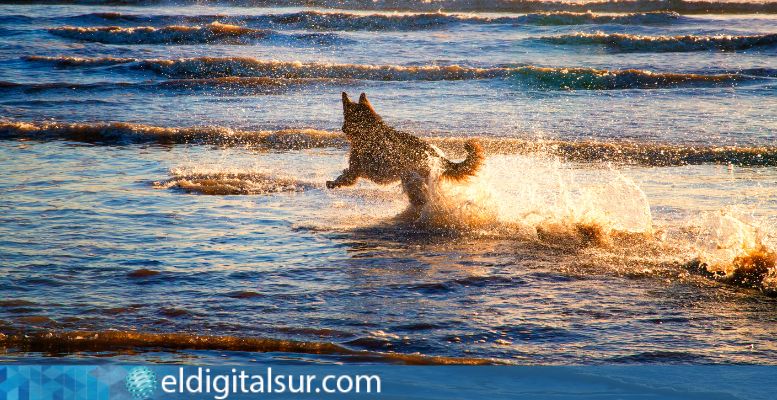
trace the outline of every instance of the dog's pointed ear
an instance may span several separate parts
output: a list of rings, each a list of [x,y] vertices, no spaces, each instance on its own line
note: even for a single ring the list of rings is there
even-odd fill
[[[371,106],[368,99],[367,98],[366,93],[361,93],[360,97],[359,98],[359,104]]]
[[[342,92],[342,96],[343,110],[346,111],[351,102],[346,92]]]
[[[367,98],[366,94],[362,92],[359,98],[359,104],[366,106],[373,114],[377,114],[373,107]]]

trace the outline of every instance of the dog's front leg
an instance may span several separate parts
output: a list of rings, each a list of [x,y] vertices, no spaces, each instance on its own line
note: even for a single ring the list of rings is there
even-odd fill
[[[333,189],[339,187],[346,186],[350,186],[356,183],[359,176],[352,168],[349,168],[344,170],[342,174],[333,181],[326,181],[326,188]]]

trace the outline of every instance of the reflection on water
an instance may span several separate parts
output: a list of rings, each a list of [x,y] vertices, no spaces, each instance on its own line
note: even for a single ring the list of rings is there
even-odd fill
[[[655,10],[656,2],[532,3],[528,13],[444,13],[437,3],[398,2],[425,12],[407,13],[192,5],[0,5],[0,346],[3,360],[87,360],[175,362],[210,361],[300,363],[386,362],[391,363],[774,363],[777,224],[776,76],[774,4],[671,2],[671,10]],[[367,92],[387,124],[425,137],[455,159],[461,159],[464,140],[477,137],[488,156],[479,176],[457,184],[430,178],[426,206],[411,210],[399,185],[378,186],[368,182],[330,191],[323,186],[345,168],[348,144],[342,133],[341,92]],[[458,6],[496,7],[491,2],[458,2]]]
[[[351,189],[328,191],[315,184],[302,190],[227,196],[190,195],[175,189],[153,189],[153,183],[192,165],[225,171],[264,171],[265,176],[288,177],[317,184],[337,174],[345,157],[343,151],[322,149],[260,154],[250,150],[144,146],[111,147],[55,142],[36,143],[5,141],[0,156],[6,178],[2,183],[2,286],[5,298],[0,304],[0,325],[6,334],[22,331],[131,331],[279,339],[338,345],[350,351],[394,352],[524,363],[650,362],[772,362],[775,301],[754,290],[719,283],[684,265],[705,250],[680,235],[700,226],[694,219],[707,205],[719,208],[738,201],[731,188],[739,189],[763,227],[774,223],[775,198],[768,189],[768,170],[727,169],[709,165],[661,169],[632,167],[623,171],[582,168],[514,156],[491,157],[478,184],[489,190],[499,219],[466,231],[461,226],[430,230],[395,218],[407,206],[399,187],[362,183]],[[642,217],[624,217],[623,209],[596,215],[606,241],[590,243],[564,225],[571,217],[586,222],[601,210],[604,184]],[[184,348],[161,344],[206,359],[210,353],[250,349],[222,346]],[[61,352],[90,350],[67,343],[40,345],[33,350]],[[153,360],[140,344],[134,357]],[[21,343],[7,339],[8,348],[25,348]],[[121,345],[91,348],[117,352]],[[676,183],[678,175],[686,177],[687,187]],[[643,202],[649,202],[648,220],[644,216]],[[703,191],[697,190],[694,181],[705,182]],[[527,173],[515,176],[516,167]]]

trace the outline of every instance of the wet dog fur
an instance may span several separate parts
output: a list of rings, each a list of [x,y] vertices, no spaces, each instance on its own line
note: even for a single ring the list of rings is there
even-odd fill
[[[347,94],[343,91],[342,98],[344,117],[344,124],[342,129],[351,145],[348,168],[333,181],[326,181],[326,187],[332,189],[355,184],[359,178],[365,178],[379,184],[386,184],[401,181],[404,190],[413,206],[423,206],[427,201],[427,191],[426,187],[432,164],[435,158],[441,163],[443,179],[462,180],[475,174],[482,164],[484,158],[482,148],[476,140],[466,141],[465,148],[467,154],[466,159],[458,163],[448,160],[440,150],[419,138],[408,133],[399,131],[385,124],[363,92],[360,96],[358,102],[351,102]]]

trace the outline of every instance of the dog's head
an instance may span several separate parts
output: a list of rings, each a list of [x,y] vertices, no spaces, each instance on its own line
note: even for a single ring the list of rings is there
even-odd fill
[[[350,101],[347,94],[343,91],[342,97],[344,117],[343,132],[350,138],[361,138],[369,136],[377,128],[381,126],[382,122],[381,117],[377,114],[364,93],[360,95],[358,103]]]

